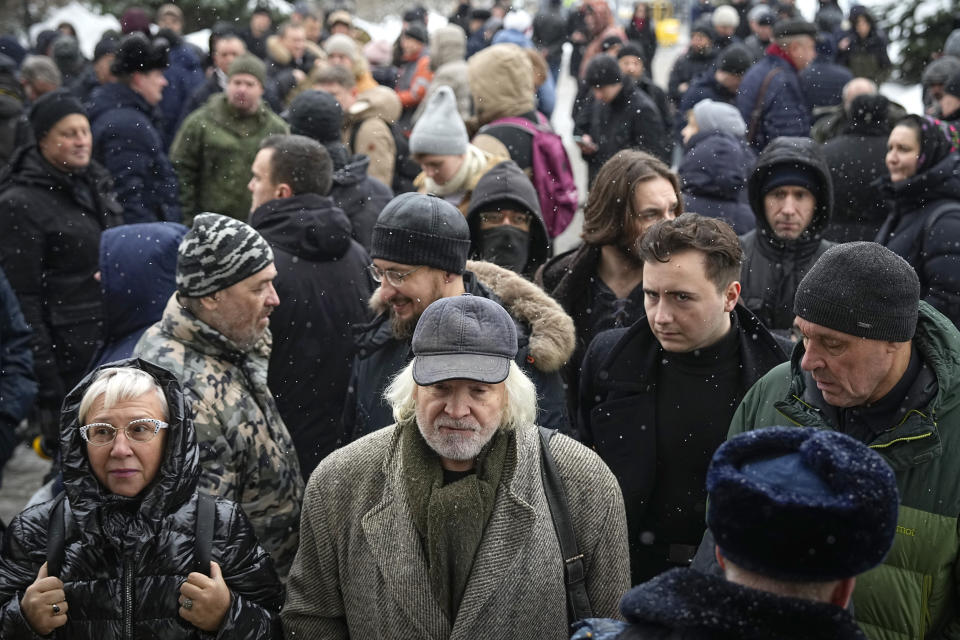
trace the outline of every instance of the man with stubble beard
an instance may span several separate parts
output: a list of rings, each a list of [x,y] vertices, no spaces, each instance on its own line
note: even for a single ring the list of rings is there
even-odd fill
[[[378,314],[371,323],[360,329],[355,340],[357,348],[344,413],[344,441],[348,442],[394,423],[392,411],[383,394],[391,379],[407,365],[413,356],[410,339],[421,315],[433,301],[466,293],[494,300],[506,309],[516,323],[520,347],[515,360],[537,386],[538,406],[537,424],[569,433],[560,367],[573,353],[574,337],[573,324],[561,307],[540,289],[517,274],[491,263],[466,261],[471,245],[468,223],[455,206],[436,196],[407,192],[391,200],[379,215],[372,234],[370,275],[379,285],[369,304]]]

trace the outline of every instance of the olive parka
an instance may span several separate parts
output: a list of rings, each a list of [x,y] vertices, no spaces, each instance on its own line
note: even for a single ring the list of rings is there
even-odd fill
[[[917,330],[912,344],[933,374],[918,380],[923,387],[907,394],[916,397],[903,419],[887,430],[860,440],[883,456],[895,471],[900,497],[899,518],[893,545],[883,564],[858,577],[853,597],[855,618],[868,637],[877,640],[960,638],[960,554],[960,532],[957,525],[960,512],[960,469],[955,462],[960,452],[960,334],[951,321],[921,300]],[[790,361],[773,369],[750,389],[733,418],[728,438],[752,429],[789,424],[830,429],[838,428],[828,414],[833,413],[800,365],[805,349],[798,343]]]
[[[87,376],[65,399],[61,422],[62,467],[65,493],[50,501],[26,509],[11,522],[0,552],[0,638],[38,639],[20,608],[20,600],[47,558],[47,536],[51,513],[58,502],[64,500],[64,558],[60,574],[68,604],[67,623],[51,635],[58,638],[108,640],[119,638],[199,639],[212,637],[178,616],[180,587],[194,567],[199,452],[190,415],[191,410],[173,374],[145,360],[131,359],[104,366],[131,366],[148,372],[159,382],[168,402],[166,454],[153,482],[133,499],[109,493],[98,481],[90,468],[79,429],[78,412],[83,395],[99,369]],[[284,592],[268,554],[260,547],[250,524],[237,503],[217,498],[210,558],[218,563],[231,593],[230,606],[215,637],[234,639],[280,638],[279,614]]]

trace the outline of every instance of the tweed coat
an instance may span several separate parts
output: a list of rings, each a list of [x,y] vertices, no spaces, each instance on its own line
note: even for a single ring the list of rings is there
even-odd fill
[[[401,429],[416,428],[412,421],[378,430],[331,454],[314,471],[307,486],[301,521],[300,546],[290,574],[282,617],[288,638],[372,640],[396,638],[447,639],[564,639],[569,638],[562,559],[541,481],[538,430],[533,426],[517,429],[513,450],[508,451],[506,466],[455,621],[450,621],[432,592],[423,548],[407,505],[404,466],[399,444]],[[611,472],[594,452],[565,436],[556,435],[550,445],[565,486],[579,550],[584,554],[587,590],[595,616],[619,617],[618,601],[630,586],[624,506],[619,488]]]

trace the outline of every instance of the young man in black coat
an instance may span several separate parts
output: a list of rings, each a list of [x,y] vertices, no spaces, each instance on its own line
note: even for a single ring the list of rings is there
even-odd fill
[[[628,522],[632,579],[635,585],[668,569],[689,565],[703,534],[706,493],[704,489],[707,466],[716,448],[724,441],[735,410],[751,385],[787,357],[775,339],[745,307],[739,305],[741,250],[737,236],[725,222],[691,213],[653,225],[642,238],[639,251],[643,261],[643,286],[646,315],[629,328],[608,330],[594,338],[584,358],[580,377],[579,432],[582,442],[595,448],[619,480],[624,496]]]
[[[371,260],[361,245],[351,238],[351,226],[346,214],[327,196],[332,180],[332,161],[323,146],[308,137],[293,135],[273,135],[263,140],[252,167],[253,176],[248,186],[252,194],[251,224],[273,248],[277,273],[274,285],[285,304],[272,311],[273,342],[267,383],[274,392],[279,411],[292,436],[305,480],[318,462],[336,448],[351,362],[354,355],[352,328],[367,321],[367,304],[373,284],[365,271]]]
[[[585,76],[585,83],[593,89],[593,99],[578,114],[574,129],[575,136],[580,135],[578,144],[587,162],[591,184],[602,166],[619,151],[626,149],[635,149],[647,152],[668,163],[671,143],[662,125],[661,115],[653,101],[635,86],[633,80],[622,73],[616,60],[609,55],[598,55],[589,63]]]

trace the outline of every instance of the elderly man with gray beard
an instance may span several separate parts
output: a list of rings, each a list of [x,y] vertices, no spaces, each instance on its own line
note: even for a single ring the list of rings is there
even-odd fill
[[[396,424],[368,435],[325,458],[311,476],[305,496],[299,549],[290,576],[283,620],[289,638],[567,638],[569,621],[594,615],[617,615],[617,601],[629,584],[624,505],[615,478],[596,454],[569,438],[535,427],[536,393],[534,385],[514,361],[518,346],[515,322],[499,304],[479,296],[463,295],[436,300],[421,315],[412,340],[414,358],[386,389]],[[565,565],[581,569],[580,576],[568,575],[565,585]],[[574,538],[576,550],[564,545]]]

